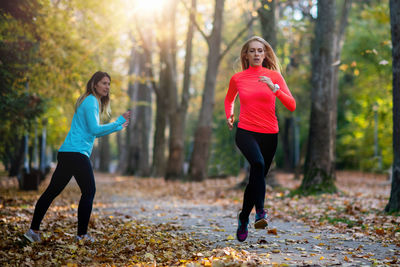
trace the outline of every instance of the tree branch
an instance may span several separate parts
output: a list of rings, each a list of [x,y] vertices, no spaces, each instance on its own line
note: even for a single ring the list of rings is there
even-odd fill
[[[146,59],[151,59],[151,52],[144,44],[146,44],[146,41],[140,27],[136,26],[140,38],[143,44],[142,47],[144,52],[146,55]],[[150,79],[149,80],[151,84],[156,95],[159,95],[159,87],[158,87],[156,82],[155,81],[155,77],[153,72],[153,68],[149,66],[148,68],[149,68]],[[139,25],[137,22],[136,25]]]
[[[201,28],[197,22],[196,17],[194,13],[196,12],[190,8],[186,5],[185,0],[181,0],[181,2],[187,11],[191,13],[189,14],[192,14],[192,16],[190,16],[193,23],[196,28],[200,33],[209,45],[209,39],[210,37],[206,35],[204,31]]]
[[[223,52],[219,55],[219,61],[223,60],[222,59],[232,47],[239,38],[249,29],[252,24],[256,19],[258,17],[252,17],[252,18],[247,24],[232,40],[226,47]]]
[[[350,12],[352,1],[353,0],[345,0],[342,7],[342,12],[340,22],[338,29],[338,31],[337,48],[343,37],[347,24],[348,24],[348,17]]]

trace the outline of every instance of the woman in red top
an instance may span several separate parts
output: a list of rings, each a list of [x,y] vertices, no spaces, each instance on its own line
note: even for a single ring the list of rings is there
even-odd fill
[[[265,177],[269,169],[276,150],[279,130],[278,123],[275,113],[275,105],[276,97],[289,111],[295,111],[296,103],[279,71],[279,62],[271,46],[261,37],[256,36],[249,39],[242,47],[240,56],[242,71],[235,74],[231,78],[228,91],[225,100],[225,111],[229,129],[232,130],[234,121],[234,102],[237,95],[239,95],[240,103],[240,113],[238,127],[236,134],[236,144],[250,164],[250,170],[249,181],[244,193],[243,206],[238,218],[237,239],[241,242],[247,238],[248,231],[249,216],[254,205],[256,209],[255,228],[260,229],[267,227],[267,215],[264,209],[265,189]]]

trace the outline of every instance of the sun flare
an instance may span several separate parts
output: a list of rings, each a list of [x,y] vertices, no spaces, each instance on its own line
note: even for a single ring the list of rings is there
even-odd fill
[[[168,4],[168,0],[137,0],[136,3],[135,7],[136,11],[140,14],[146,14],[150,15],[151,14],[156,14],[162,11],[164,6],[164,5]]]

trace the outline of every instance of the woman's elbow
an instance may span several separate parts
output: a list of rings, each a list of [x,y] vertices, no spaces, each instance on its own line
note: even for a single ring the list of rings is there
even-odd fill
[[[93,136],[98,136],[99,134],[98,128],[94,127],[91,127],[88,129],[90,134]]]
[[[288,107],[289,111],[294,112],[296,108],[296,103],[295,102],[293,103]]]

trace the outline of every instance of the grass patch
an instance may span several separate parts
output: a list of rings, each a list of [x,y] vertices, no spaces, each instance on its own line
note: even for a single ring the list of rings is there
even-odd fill
[[[342,218],[334,217],[325,216],[319,219],[320,222],[326,221],[331,224],[333,225],[337,225],[339,223],[343,223],[347,224],[347,227],[351,228],[355,226],[358,226],[365,227],[365,226],[361,224],[356,221],[353,221],[346,218]]]

